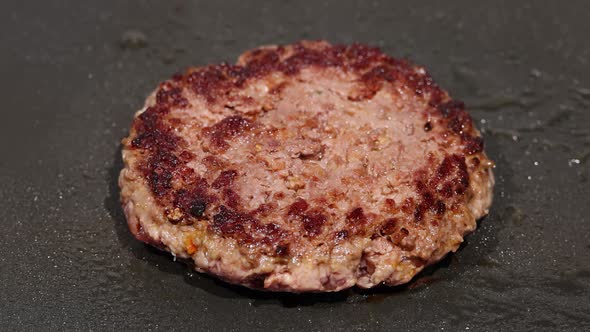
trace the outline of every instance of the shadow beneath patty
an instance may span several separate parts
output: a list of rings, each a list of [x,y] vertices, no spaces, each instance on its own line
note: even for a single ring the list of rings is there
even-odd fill
[[[135,239],[128,228],[127,223],[120,201],[120,190],[118,184],[119,173],[123,169],[124,165],[121,154],[122,145],[120,143],[113,157],[113,166],[108,171],[108,196],[104,199],[103,204],[114,224],[115,233],[122,248],[131,248],[132,251],[142,250],[144,245]]]
[[[399,296],[421,292],[428,289],[430,285],[438,283],[450,283],[474,266],[485,266],[485,259],[483,264],[478,263],[495,249],[497,242],[496,237],[497,227],[488,227],[490,222],[478,221],[478,232],[467,237],[456,253],[451,253],[439,262],[426,268],[407,284],[393,287],[385,286],[378,286],[371,289],[364,289],[354,288],[332,293],[309,293],[297,294],[282,292],[273,292],[251,289],[241,286],[230,284],[212,276],[194,271],[192,261],[181,260],[178,262],[171,254],[142,243],[134,238],[128,229],[125,217],[121,207],[118,183],[119,172],[123,167],[120,149],[116,150],[112,168],[108,171],[109,196],[105,198],[104,205],[113,220],[116,234],[121,247],[127,248],[134,257],[165,273],[182,276],[184,281],[188,284],[215,296],[232,299],[249,299],[252,306],[278,305],[289,308],[330,304],[378,303],[392,297]],[[462,249],[468,246],[473,237],[473,243],[479,243],[482,238],[486,238],[486,245],[475,248],[474,252],[466,255],[461,254]],[[499,218],[497,212],[492,219]]]
[[[230,284],[208,275],[194,272],[184,274],[184,280],[191,285],[202,289],[214,295],[226,298],[249,298],[253,306],[278,305],[289,308],[326,304],[346,304],[367,302],[372,303],[378,303],[389,297],[406,294],[410,292],[418,292],[431,284],[443,279],[438,275],[440,270],[447,269],[456,262],[455,254],[450,254],[438,263],[426,268],[407,284],[393,287],[387,286],[378,286],[371,289],[361,289],[356,287],[338,292],[326,293],[306,293],[298,294],[283,292],[274,292],[252,289],[237,285]],[[188,261],[188,266],[192,265]]]
[[[139,246],[132,246],[131,251],[137,258],[145,261],[162,272],[181,276],[186,283],[215,296],[228,299],[249,299],[252,306],[269,306],[277,305],[288,308],[292,308],[330,304],[378,303],[395,296],[406,296],[407,294],[420,292],[428,288],[432,284],[440,282],[448,282],[454,277],[452,272],[443,272],[459,265],[455,254],[449,254],[441,261],[425,269],[407,284],[393,287],[387,286],[379,286],[369,289],[353,288],[337,292],[327,293],[306,293],[298,294],[283,292],[273,292],[248,288],[243,286],[231,284],[210,275],[194,271],[192,261],[181,259],[174,260],[173,256],[168,253],[147,245],[140,244]]]

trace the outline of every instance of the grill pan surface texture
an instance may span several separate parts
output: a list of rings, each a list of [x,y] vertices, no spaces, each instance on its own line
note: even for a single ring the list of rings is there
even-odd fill
[[[590,45],[588,41],[590,2],[577,1],[543,3],[531,1],[505,2],[312,1],[308,2],[176,1],[105,1],[86,3],[75,1],[7,1],[0,4],[2,120],[0,124],[0,324],[2,330],[202,330],[227,331],[256,330],[297,331],[348,330],[369,331],[474,330],[478,331],[521,330],[589,331],[590,325],[590,128]],[[134,112],[141,107],[147,94],[160,82],[185,67],[234,61],[241,52],[263,44],[286,44],[302,39],[324,39],[336,44],[358,42],[380,47],[385,53],[426,66],[433,78],[456,99],[463,100],[485,138],[487,155],[497,164],[494,202],[489,214],[456,253],[424,271],[407,285],[324,294],[267,293],[230,285],[196,272],[167,254],[136,241],[129,232],[119,201],[118,174],[121,169],[120,140],[127,135]]]

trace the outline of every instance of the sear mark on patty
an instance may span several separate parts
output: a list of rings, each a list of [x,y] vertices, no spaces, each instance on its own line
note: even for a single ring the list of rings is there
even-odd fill
[[[208,136],[213,146],[219,149],[225,149],[229,147],[229,145],[227,141],[244,133],[254,128],[254,122],[239,115],[227,117],[212,126],[203,129],[204,134]]]

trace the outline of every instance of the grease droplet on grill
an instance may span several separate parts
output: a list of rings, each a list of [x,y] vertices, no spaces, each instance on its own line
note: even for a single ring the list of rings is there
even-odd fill
[[[142,32],[137,30],[128,30],[123,32],[120,38],[119,42],[119,46],[123,49],[139,49],[143,48],[147,46],[147,39],[146,35]]]

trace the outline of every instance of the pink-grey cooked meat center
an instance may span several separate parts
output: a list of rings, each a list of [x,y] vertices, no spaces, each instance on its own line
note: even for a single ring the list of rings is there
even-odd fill
[[[486,214],[491,203],[493,186],[492,163],[483,152],[483,142],[463,104],[450,98],[421,67],[389,57],[377,49],[361,45],[337,46],[321,41],[303,41],[292,45],[263,47],[244,53],[235,65],[224,64],[190,69],[160,84],[135,117],[129,137],[123,141],[124,168],[120,175],[121,199],[130,229],[137,239],[193,261],[196,269],[233,283],[276,291],[335,291],[354,286],[366,288],[382,284],[395,285],[407,282],[426,266],[457,250],[465,235],[476,228],[476,220]]]

